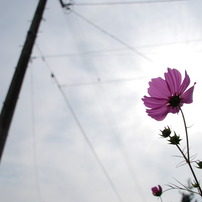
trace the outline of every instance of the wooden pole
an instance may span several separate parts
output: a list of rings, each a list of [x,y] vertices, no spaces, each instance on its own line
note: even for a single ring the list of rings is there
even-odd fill
[[[17,66],[15,71],[8,91],[1,111],[0,118],[0,162],[2,157],[2,156],[5,145],[7,139],[8,133],[17,102],[23,81],[30,58],[35,41],[39,26],[42,19],[43,14],[47,0],[39,0],[39,2],[34,15],[29,31],[28,31],[26,39],[18,61]]]

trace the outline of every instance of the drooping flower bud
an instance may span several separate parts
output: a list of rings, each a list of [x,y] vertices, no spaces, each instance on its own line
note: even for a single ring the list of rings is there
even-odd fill
[[[162,195],[162,188],[159,184],[158,186],[152,187],[151,190],[153,195],[159,197]]]

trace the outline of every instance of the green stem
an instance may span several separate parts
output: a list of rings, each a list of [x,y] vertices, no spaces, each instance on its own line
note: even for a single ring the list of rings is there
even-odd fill
[[[186,162],[187,164],[189,162],[186,156],[178,144],[176,144],[176,145],[178,149],[182,155]]]
[[[186,137],[187,151],[187,158],[186,156],[179,146],[179,145],[176,144],[177,147],[181,153],[189,167],[196,183],[198,187],[197,186],[200,195],[202,198],[202,190],[199,183],[194,171],[192,166],[191,163],[190,158],[189,143],[188,132],[185,118],[184,114],[181,108],[180,107],[180,112],[181,112],[184,124]]]
[[[184,125],[185,129],[186,138],[187,150],[187,160],[190,161],[190,157],[189,144],[188,132],[185,118],[184,114],[181,108],[180,107],[180,111],[182,115]]]
[[[161,202],[163,202],[161,195],[160,197],[159,197]]]
[[[199,183],[194,171],[192,167],[191,163],[186,156],[178,144],[176,144],[177,147],[180,152],[188,165],[190,169],[196,183],[198,187],[197,186],[200,196],[202,196],[202,190]]]

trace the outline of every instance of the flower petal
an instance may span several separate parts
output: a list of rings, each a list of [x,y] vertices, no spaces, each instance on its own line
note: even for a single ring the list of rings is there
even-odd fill
[[[164,106],[160,108],[148,109],[146,111],[150,117],[154,118],[155,120],[160,121],[164,119],[167,115],[169,113],[169,109],[165,106]]]
[[[171,95],[172,95],[176,94],[179,90],[181,82],[181,75],[179,71],[175,69],[172,69],[168,68],[168,72],[164,74],[166,82],[167,82],[168,88],[170,91]]]
[[[193,101],[193,92],[195,84],[194,85],[181,95],[182,102],[188,104],[192,103]]]
[[[160,98],[164,98],[164,99],[168,98],[169,95],[170,97],[170,93],[169,91],[166,83],[165,80],[161,79],[163,78],[157,77],[159,78],[152,79],[149,83],[150,87],[148,88],[148,92],[151,97]]]
[[[151,108],[157,108],[165,106],[167,104],[168,100],[164,99],[150,97],[144,96],[144,98],[142,98],[142,100],[144,103],[146,107]]]
[[[190,83],[190,78],[185,70],[185,77],[179,89],[178,94],[182,94],[186,89],[188,87]]]

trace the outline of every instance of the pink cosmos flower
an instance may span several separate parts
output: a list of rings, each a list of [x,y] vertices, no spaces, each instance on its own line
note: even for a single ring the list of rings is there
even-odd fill
[[[149,83],[148,93],[151,97],[145,96],[141,99],[143,100],[145,106],[149,108],[150,109],[146,109],[146,111],[150,117],[154,118],[155,120],[160,121],[164,119],[167,115],[169,113],[178,113],[180,109],[180,107],[182,107],[184,103],[189,104],[193,102],[193,98],[192,100],[194,87],[195,84],[187,90],[186,90],[190,83],[190,79],[186,71],[185,72],[185,76],[183,81],[182,82],[181,73],[177,70],[168,68],[168,73],[167,71],[164,75],[165,77],[165,81],[164,79],[160,77],[152,79]]]
[[[152,194],[155,196],[159,196],[158,197],[162,195],[162,188],[159,184],[157,188],[157,185],[156,187],[152,187],[151,190],[152,190]]]

